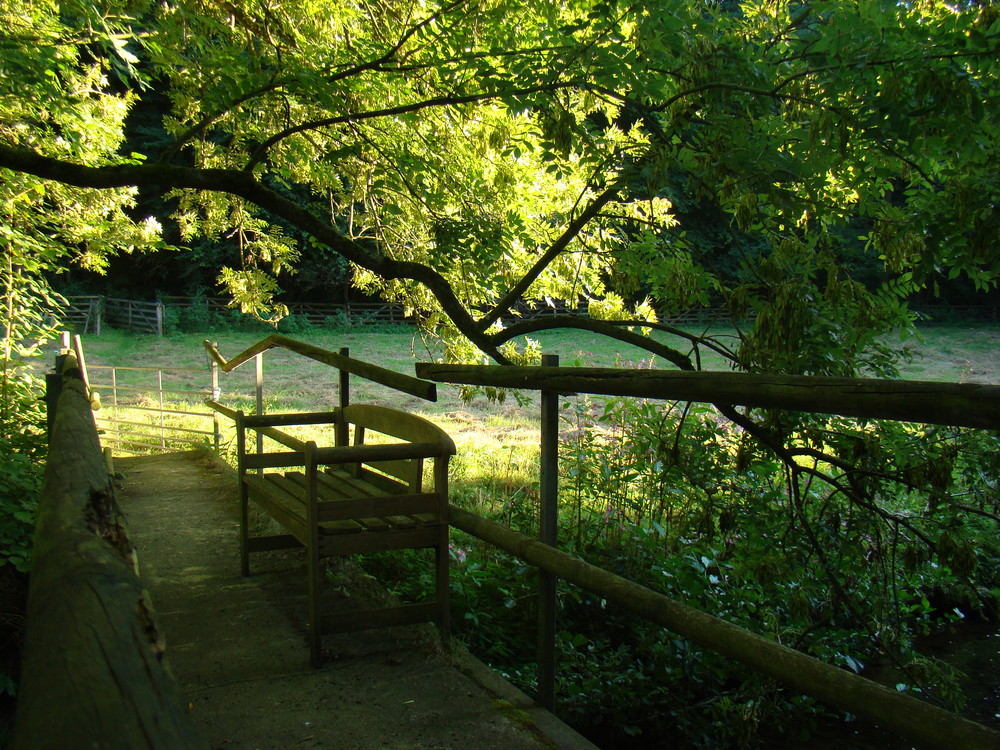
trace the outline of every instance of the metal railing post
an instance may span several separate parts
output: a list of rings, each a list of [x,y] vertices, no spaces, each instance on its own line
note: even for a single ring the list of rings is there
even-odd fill
[[[165,422],[163,409],[164,409],[162,370],[157,370],[158,406],[159,404],[159,418],[161,449],[165,450],[166,445],[165,432]]]
[[[118,395],[117,372],[117,368],[111,367],[112,387],[112,403],[113,407],[112,412],[114,424],[114,448],[121,450],[121,431],[119,407]]]
[[[258,353],[255,357],[256,414],[257,415],[264,415],[263,383],[263,353]],[[256,432],[256,448],[258,454],[263,454],[263,449],[264,437],[262,433]],[[258,473],[264,473],[261,468]]]

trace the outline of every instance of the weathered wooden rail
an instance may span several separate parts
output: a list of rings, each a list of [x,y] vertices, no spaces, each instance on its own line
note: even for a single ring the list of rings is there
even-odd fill
[[[230,372],[249,361],[257,358],[270,349],[282,348],[338,369],[341,374],[354,374],[397,390],[430,401],[436,401],[436,385],[431,382],[400,373],[348,356],[346,348],[338,352],[334,352],[280,335],[270,335],[228,360],[220,354],[213,343],[207,340],[203,343],[209,355],[218,365],[223,372]],[[342,401],[346,394],[341,394]]]
[[[88,390],[81,378],[81,363],[73,353],[63,355],[61,390],[50,432],[48,461],[38,510],[28,602],[22,671],[13,750],[64,750],[68,748],[95,748],[133,750],[140,748],[208,748],[190,722],[179,688],[168,669],[152,605],[138,578],[131,546],[122,523],[96,430]]]
[[[585,393],[713,403],[834,414],[845,416],[996,429],[1000,429],[1000,385],[938,383],[929,381],[882,380],[858,378],[840,378],[705,371],[694,372],[643,370],[591,367],[503,367],[483,365],[452,365],[420,363],[415,366],[419,377],[438,382],[571,393]]]
[[[541,527],[553,529],[557,512],[555,490],[545,491],[546,477],[555,484],[558,440],[554,405],[559,393],[573,392],[719,403],[996,429],[1000,428],[1000,386],[853,379],[809,378],[710,372],[688,373],[648,371],[631,372],[608,368],[482,366],[419,363],[416,368],[417,375],[437,382],[539,390],[543,395]],[[1000,732],[774,642],[562,552],[555,547],[554,534],[537,541],[460,508],[450,508],[450,524],[539,568],[543,573],[561,578],[657,623],[698,644],[722,654],[828,704],[868,720],[923,747],[945,750],[995,750],[1000,747]],[[542,703],[552,702],[544,684],[554,673],[551,635],[555,629],[541,602],[539,678]]]

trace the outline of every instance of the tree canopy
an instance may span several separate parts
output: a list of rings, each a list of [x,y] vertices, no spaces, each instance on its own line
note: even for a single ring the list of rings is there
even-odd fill
[[[44,276],[76,262],[99,271],[114,254],[172,245],[235,247],[239,261],[218,269],[220,281],[244,310],[268,317],[285,277],[317,258],[350,262],[356,286],[409,306],[455,361],[526,362],[538,353],[526,337],[544,328],[574,326],[639,346],[679,369],[699,369],[701,347],[713,347],[737,370],[813,375],[896,374],[894,354],[882,335],[912,322],[906,298],[950,278],[987,290],[1000,281],[1000,75],[1000,6],[974,0],[559,0],[0,0],[0,225],[7,324],[1,383],[0,442],[36,461],[18,441],[34,392],[7,377],[13,346],[43,324]],[[898,593],[900,563],[915,569],[936,555],[934,577],[970,580],[977,565],[972,539],[995,539],[995,526],[975,538],[959,515],[995,522],[996,437],[720,406],[608,404],[600,415],[581,409],[581,429],[568,482],[580,496],[608,478],[636,485],[601,507],[603,530],[636,492],[634,523],[674,523],[673,540],[746,527],[727,539],[761,564],[750,577],[762,585],[777,575],[771,552],[811,569],[813,602],[796,582],[787,597],[803,613],[796,648],[828,625],[891,654],[908,604]],[[732,314],[736,336],[692,335],[662,322],[671,312],[721,304]],[[629,563],[661,581],[684,576],[684,555],[659,560],[666,531],[646,535],[649,551]],[[555,301],[568,304],[570,313],[531,318],[523,310]],[[837,659],[855,651],[836,642],[813,652]],[[0,509],[25,522],[31,510],[0,501]],[[30,314],[19,328],[10,324],[20,305]],[[706,547],[697,581],[709,581]],[[8,558],[26,567],[20,547]]]
[[[226,237],[239,243],[241,264],[220,270],[221,279],[244,309],[264,313],[283,276],[319,245],[353,263],[357,285],[407,303],[466,358],[474,347],[503,362],[514,354],[504,344],[532,327],[516,323],[517,304],[565,299],[589,315],[549,322],[584,326],[622,337],[624,321],[654,322],[652,308],[679,309],[720,301],[752,320],[732,358],[742,368],[845,375],[876,364],[867,332],[904,322],[901,298],[940,277],[965,275],[983,289],[997,280],[997,76],[1000,15],[992,4],[936,2],[635,2],[483,0],[356,2],[76,1],[2,4],[0,150],[7,231],[20,252],[99,265],[110,252],[152,245],[163,220],[130,213],[138,189],[172,191],[180,240]],[[741,246],[688,236],[684,207],[709,206],[722,229],[758,238]],[[861,285],[845,262],[859,236],[882,270],[882,285]],[[131,114],[155,95],[162,103],[157,138],[127,137]]]

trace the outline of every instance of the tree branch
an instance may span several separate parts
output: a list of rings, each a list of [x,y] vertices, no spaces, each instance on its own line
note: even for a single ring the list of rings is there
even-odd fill
[[[237,170],[193,168],[158,163],[135,165],[114,165],[91,167],[41,155],[35,152],[0,144],[0,167],[69,185],[85,188],[103,189],[150,186],[218,192],[238,196],[277,217],[284,219],[355,264],[387,279],[412,280],[424,285],[436,298],[447,316],[454,322],[459,331],[487,354],[499,360],[503,359],[490,338],[482,334],[478,325],[462,304],[446,279],[432,268],[412,261],[400,261],[372,253],[308,210],[263,185],[249,173]]]
[[[689,357],[668,346],[649,337],[622,329],[615,322],[570,315],[557,315],[544,318],[522,321],[493,334],[490,339],[497,346],[516,337],[544,330],[563,328],[575,328],[596,333],[627,343],[664,358],[680,369],[690,371],[695,369]],[[644,323],[638,322],[634,325],[649,327]]]
[[[479,327],[484,331],[490,327],[520,299],[530,286],[548,266],[568,245],[572,239],[578,235],[592,218],[597,215],[604,206],[614,200],[625,185],[625,180],[620,178],[594,199],[567,227],[559,238],[549,247],[532,267],[484,317],[479,320]]]
[[[249,172],[262,162],[271,148],[292,135],[303,132],[351,122],[409,114],[433,107],[448,107],[491,100],[508,96],[521,96],[557,90],[580,85],[578,82],[562,82],[509,91],[481,93],[463,96],[445,95],[418,102],[403,104],[378,110],[346,114],[333,117],[310,121],[291,126],[271,136],[254,151],[243,170]]]

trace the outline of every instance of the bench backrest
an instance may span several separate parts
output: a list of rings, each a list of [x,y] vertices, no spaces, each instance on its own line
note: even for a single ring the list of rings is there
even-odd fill
[[[425,418],[410,413],[387,407],[368,404],[354,404],[338,410],[337,420],[354,426],[353,444],[364,444],[367,432],[377,432],[392,438],[415,443],[435,443],[441,445],[441,458],[436,461],[436,469],[447,471],[448,460],[455,452],[456,448],[450,436],[442,429]],[[420,492],[423,473],[423,461],[419,459],[370,462],[366,466],[400,481],[413,492]],[[364,469],[357,465],[355,472],[360,474]]]

